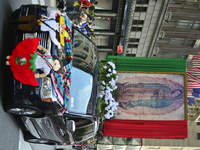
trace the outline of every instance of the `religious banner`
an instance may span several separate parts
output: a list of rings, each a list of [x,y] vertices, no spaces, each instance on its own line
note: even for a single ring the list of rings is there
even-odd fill
[[[118,88],[120,95],[117,101],[119,104],[118,109],[115,116],[115,119],[148,120],[185,120],[186,116],[185,115],[186,109],[185,107],[187,95],[186,92],[186,86],[185,73],[179,73],[159,72],[161,73],[155,72],[145,72],[123,71],[118,71],[118,80],[116,84]]]
[[[118,88],[119,96],[116,100],[119,104],[118,109],[113,120],[106,120],[103,127],[103,135],[106,136],[122,137],[137,138],[152,138],[163,139],[184,138],[188,138],[187,104],[186,67],[186,59],[170,58],[155,58],[133,57],[112,56],[108,56],[106,61],[115,60],[116,64],[116,69],[118,73],[118,79],[116,83]]]

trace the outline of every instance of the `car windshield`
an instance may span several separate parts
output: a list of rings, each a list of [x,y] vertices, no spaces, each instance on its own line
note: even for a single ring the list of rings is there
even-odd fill
[[[68,111],[71,112],[86,114],[87,107],[91,96],[92,90],[93,80],[93,76],[81,70],[74,67],[72,67],[71,87],[70,94],[70,99],[68,107]]]
[[[70,112],[85,114],[93,114],[96,107],[94,105],[96,104],[97,90],[97,79],[98,71],[97,64],[96,47],[93,42],[92,42],[87,38],[79,32],[76,30],[74,30],[73,51],[73,65],[72,69],[71,82],[70,95],[71,97],[68,103],[67,109]]]

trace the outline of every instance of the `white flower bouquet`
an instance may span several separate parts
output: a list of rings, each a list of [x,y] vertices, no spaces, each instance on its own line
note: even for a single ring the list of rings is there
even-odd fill
[[[117,109],[118,104],[113,97],[113,94],[112,94],[117,88],[116,84],[115,84],[118,78],[116,68],[114,63],[110,61],[108,62],[101,62],[99,65],[99,77],[100,83],[99,87],[98,104],[98,111],[102,120],[107,119],[113,119],[114,117],[115,112]]]

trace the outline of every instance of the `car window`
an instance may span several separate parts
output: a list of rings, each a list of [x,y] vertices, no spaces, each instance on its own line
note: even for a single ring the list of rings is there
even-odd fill
[[[73,48],[73,66],[82,70],[92,75],[94,75],[94,69],[96,65],[97,61],[97,58],[96,53],[93,52],[96,51],[96,47],[92,41],[91,41],[78,31],[76,30],[74,30]]]

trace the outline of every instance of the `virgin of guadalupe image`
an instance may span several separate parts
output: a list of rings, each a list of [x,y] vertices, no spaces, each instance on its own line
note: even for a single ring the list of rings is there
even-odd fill
[[[127,115],[128,116],[133,115],[131,116],[136,116],[136,118],[142,117],[144,120],[144,116],[148,118],[147,116],[151,115],[156,116],[166,115],[169,113],[175,112],[181,107],[183,107],[184,101],[184,89],[182,85],[173,81],[169,80],[165,78],[141,77],[142,78],[138,77],[137,78],[133,77],[134,78],[126,78],[123,82],[119,82],[117,83],[118,89],[120,93],[120,96],[118,100],[119,105],[119,109],[117,114],[115,118],[120,119],[121,114],[123,117]]]

